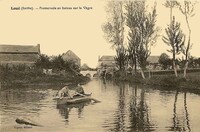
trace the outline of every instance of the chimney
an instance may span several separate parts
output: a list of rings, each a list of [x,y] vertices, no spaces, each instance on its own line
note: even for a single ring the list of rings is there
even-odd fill
[[[100,60],[100,56],[98,56],[98,62]]]
[[[40,54],[41,54],[40,51],[40,44],[37,44],[38,52]]]

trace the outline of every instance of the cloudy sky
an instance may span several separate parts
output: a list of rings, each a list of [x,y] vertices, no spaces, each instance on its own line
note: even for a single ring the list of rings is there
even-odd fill
[[[0,0],[0,44],[27,45],[34,45],[41,44],[41,53],[49,55],[56,55],[64,53],[71,50],[81,58],[81,64],[86,63],[92,67],[96,67],[98,58],[98,56],[107,55],[113,55],[116,53],[110,48],[111,44],[107,43],[103,36],[103,33],[101,28],[102,24],[106,21],[106,14],[105,10],[106,0]],[[196,15],[191,19],[192,39],[193,44],[192,53],[193,56],[200,57],[200,39],[199,34],[200,28],[198,24],[200,21],[200,3],[198,3],[195,8]],[[162,1],[157,1],[157,10],[158,14],[157,18],[157,25],[162,28],[161,35],[165,34],[164,33],[164,29],[169,22],[169,9],[165,8],[162,4],[165,2]],[[167,46],[162,42],[161,37],[157,40],[157,44],[152,48],[152,55],[159,55],[164,52],[166,52]],[[70,9],[60,10],[61,9],[53,10],[42,10],[43,7],[79,7],[83,8],[74,10]],[[187,31],[185,24],[184,17],[180,14],[178,10],[174,10],[174,14],[176,15],[178,20],[181,21],[184,30]],[[33,7],[35,10],[10,10],[15,7]],[[90,10],[84,9],[84,7],[93,7]],[[147,0],[149,4],[152,4],[154,1]]]

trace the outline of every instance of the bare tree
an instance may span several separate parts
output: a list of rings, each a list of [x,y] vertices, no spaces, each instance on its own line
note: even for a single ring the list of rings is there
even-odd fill
[[[180,53],[181,51],[181,49],[184,44],[185,40],[185,36],[182,31],[180,27],[180,23],[179,23],[175,21],[175,17],[173,17],[172,22],[173,23],[169,23],[171,24],[165,29],[167,37],[163,36],[163,40],[166,44],[170,46],[171,48],[171,49],[167,51],[171,53],[172,53],[173,57],[172,59],[174,71],[176,77],[178,76],[177,71],[175,60],[176,59],[176,55]]]
[[[194,10],[194,5],[197,3],[193,3],[189,0],[184,0],[183,4],[181,4],[183,5],[179,4],[179,8],[181,12],[185,17],[185,18],[187,25],[188,31],[188,35],[187,44],[182,47],[182,53],[184,54],[185,58],[184,76],[186,79],[186,75],[188,67],[189,62],[188,62],[190,54],[190,50],[192,46],[191,43],[191,28],[189,23],[189,19],[195,15]]]

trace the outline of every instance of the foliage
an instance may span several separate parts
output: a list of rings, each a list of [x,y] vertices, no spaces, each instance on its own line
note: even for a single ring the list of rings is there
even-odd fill
[[[119,67],[120,70],[124,71],[126,66],[127,66],[128,62],[128,59],[127,52],[124,46],[120,46],[116,49],[117,53],[117,54],[115,58],[116,62]]]
[[[52,67],[50,68],[54,69],[59,70],[64,70],[66,66],[65,67],[65,62],[62,57],[61,55],[57,55],[59,56],[54,56],[51,61]]]
[[[189,22],[189,18],[193,17],[195,15],[194,10],[194,5],[197,3],[193,3],[189,0],[184,0],[183,3],[183,4],[182,6],[179,2],[179,8],[181,12],[185,17],[186,22],[188,30],[188,39],[186,45],[183,45],[182,50],[182,52],[185,56],[185,63],[184,74],[185,79],[186,77],[186,72],[188,67],[189,61],[188,63],[188,59],[190,55],[190,51],[192,47],[191,40],[191,28]]]
[[[112,48],[118,48],[119,45],[123,45],[124,37],[124,22],[125,20],[123,14],[123,2],[121,1],[109,1],[108,4],[107,9],[108,17],[109,17],[107,22],[104,25],[103,23],[102,29],[105,35],[106,40],[110,43],[112,44]]]
[[[200,66],[200,58],[194,58],[192,55],[188,60],[188,68],[191,68],[189,69],[194,68],[199,68]],[[179,65],[182,70],[185,66],[186,62],[186,60],[185,59],[179,59]]]
[[[134,62],[133,60],[137,61],[142,70],[143,70],[146,68],[147,60],[151,53],[151,46],[155,43],[158,36],[158,32],[159,30],[156,26],[156,15],[157,17],[156,10],[156,3],[154,6],[152,12],[147,12],[145,1],[130,1],[126,4],[125,8],[127,12],[126,14],[125,12],[126,17],[127,23],[126,23],[129,28],[128,38],[129,42],[129,48],[128,46],[129,56],[131,58],[132,62]],[[144,75],[143,78],[145,78]]]
[[[130,2],[128,2],[125,7],[127,11],[127,13],[125,13],[126,19],[126,24],[129,28],[128,35],[127,40],[128,38],[128,47],[127,51],[128,51],[129,62],[132,67],[133,70],[135,65],[135,74],[137,70],[137,51],[140,41],[140,37],[138,36],[139,34],[137,32],[137,28],[135,27],[137,24],[137,20],[136,22],[135,18],[137,14],[136,15],[137,4],[139,4],[139,2],[134,2],[136,3]]]
[[[79,72],[80,71],[80,67],[73,61],[64,61],[61,55],[49,57],[49,56],[43,54],[41,55],[40,55],[39,59],[36,61],[35,66],[40,69],[53,69],[55,71],[59,71],[63,70],[75,72]]]
[[[65,64],[66,68],[65,69],[69,71],[76,72],[74,73],[79,72],[80,72],[80,68],[74,61],[70,60],[71,61],[66,61]]]
[[[167,45],[171,47],[171,49],[170,50],[166,50],[171,53],[172,53],[173,57],[172,59],[174,71],[175,73],[176,78],[177,76],[177,71],[175,61],[177,53],[178,54],[180,54],[182,48],[185,42],[185,36],[182,31],[180,27],[180,23],[179,23],[175,21],[175,17],[174,16],[172,21],[169,26],[165,29],[167,37],[163,36],[163,40]]]
[[[166,3],[165,1],[164,5],[166,8],[170,8],[170,22],[171,24],[173,18],[172,15],[173,17],[172,10],[172,9],[179,6],[179,2],[178,2],[175,0],[166,0]]]
[[[171,49],[170,50],[166,50],[169,52],[173,54],[173,59],[175,59],[175,55],[178,54],[180,54],[182,46],[184,45],[185,40],[185,36],[182,31],[180,27],[180,23],[179,23],[175,21],[175,17],[173,17],[173,20],[171,24],[169,25],[168,26],[165,30],[167,36],[165,36],[167,37],[163,36],[163,40],[167,45],[171,47]]]
[[[108,4],[107,12],[109,15],[108,22],[105,23],[102,27],[102,29],[105,35],[106,40],[110,43],[112,43],[112,48],[115,49],[117,55],[116,56],[117,65],[119,66],[119,70],[124,71],[126,64],[127,57],[126,52],[124,45],[124,25],[125,19],[123,13],[123,2],[121,1],[109,1]]]
[[[45,54],[41,54],[38,59],[35,63],[36,67],[41,68],[49,69],[51,66],[50,58],[46,55]]]
[[[171,60],[167,54],[166,53],[162,53],[159,58],[158,62],[159,62],[160,65],[161,63],[162,69],[165,69],[163,70],[169,69],[169,68],[171,65]]]

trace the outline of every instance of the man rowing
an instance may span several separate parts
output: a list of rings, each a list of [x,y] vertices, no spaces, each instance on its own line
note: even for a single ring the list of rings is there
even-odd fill
[[[58,97],[60,98],[67,97],[73,98],[73,97],[78,95],[81,96],[86,96],[84,95],[85,93],[82,86],[80,84],[76,84],[78,85],[72,90],[71,88],[70,90],[68,86],[63,87],[58,93]]]

